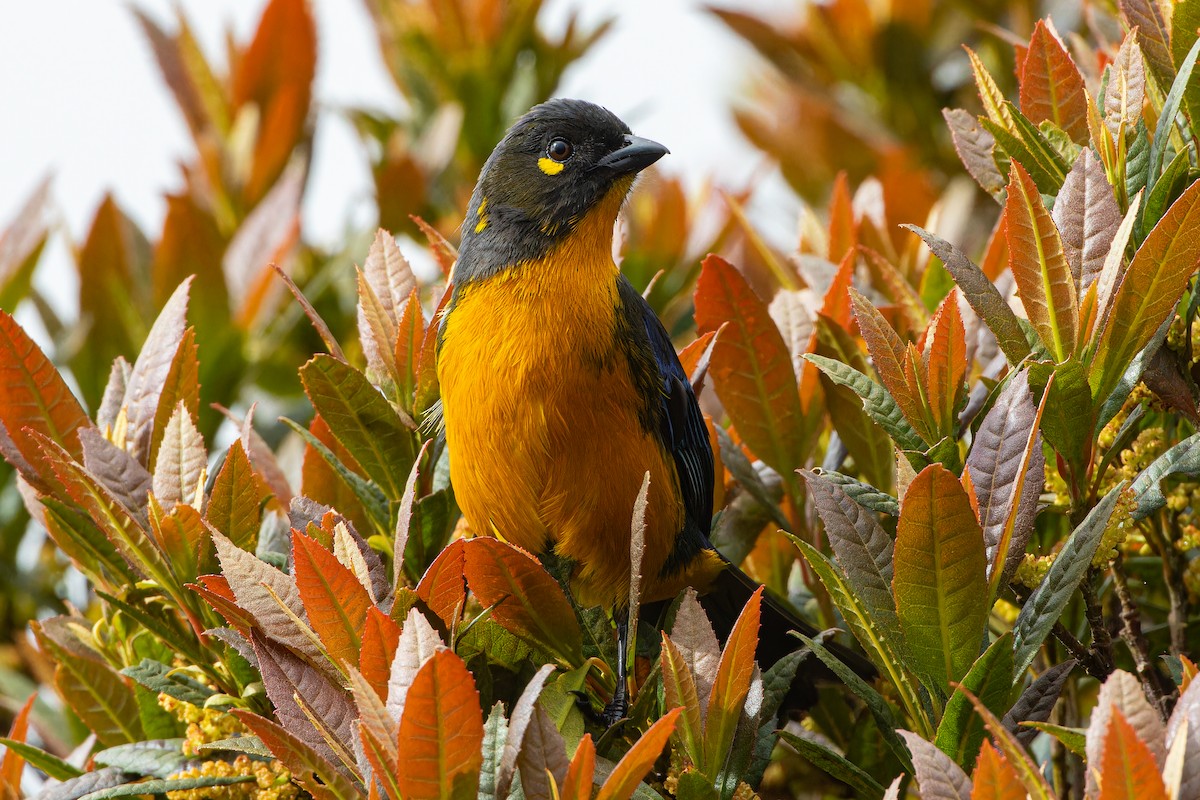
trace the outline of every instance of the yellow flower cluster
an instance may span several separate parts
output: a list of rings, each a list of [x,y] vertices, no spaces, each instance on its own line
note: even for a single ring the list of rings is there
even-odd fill
[[[173,774],[171,778],[223,777],[252,776],[254,780],[240,783],[168,792],[168,800],[295,800],[299,795],[299,789],[291,780],[291,773],[277,760],[266,762],[252,759],[242,753],[234,761],[214,760],[205,761],[196,767]]]
[[[233,715],[221,710],[204,708],[172,697],[161,692],[157,697],[159,706],[187,725],[187,731],[182,748],[183,755],[190,757],[197,756],[202,745],[247,733],[245,726]]]
[[[1030,553],[1026,553],[1014,573],[1013,580],[1017,583],[1030,589],[1036,589],[1045,577],[1056,557],[1057,553],[1041,556],[1036,556]]]

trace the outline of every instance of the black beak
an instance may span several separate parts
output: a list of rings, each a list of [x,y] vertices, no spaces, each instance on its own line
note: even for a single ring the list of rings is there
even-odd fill
[[[596,163],[596,167],[608,169],[617,174],[636,173],[653,164],[670,151],[661,144],[651,140],[631,135],[624,135],[625,143],[622,147],[603,157]]]

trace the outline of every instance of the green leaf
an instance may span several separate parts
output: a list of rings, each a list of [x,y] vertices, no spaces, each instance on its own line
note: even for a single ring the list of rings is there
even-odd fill
[[[812,473],[839,487],[846,495],[861,506],[872,511],[894,517],[899,516],[899,502],[897,498],[872,486],[840,472],[815,468]]]
[[[184,791],[243,783],[255,780],[253,775],[241,776],[208,776],[191,778],[161,779],[130,783],[86,794],[78,800],[107,800],[107,798],[149,795],[164,795],[168,792],[177,791]]]
[[[94,754],[93,758],[97,764],[119,768],[126,772],[138,775],[165,778],[185,768],[189,759],[182,753],[183,738],[173,739],[151,740],[110,747]]]
[[[1200,54],[1200,38],[1192,45],[1180,65],[1164,104],[1150,145],[1147,187],[1152,189],[1159,176],[1168,141],[1175,126],[1175,121],[1197,59]]]
[[[152,659],[143,659],[139,665],[124,668],[121,672],[153,692],[165,694],[180,701],[204,708],[205,702],[216,693],[207,686],[194,679],[184,672]]]
[[[949,683],[964,676],[978,656],[989,610],[980,600],[987,592],[986,569],[983,537],[972,504],[956,476],[936,463],[922,470],[911,483],[902,500],[895,547],[893,590],[901,626],[917,672],[929,680],[929,687],[948,694]]]
[[[996,714],[1005,713],[1013,687],[1013,658],[1011,633],[1007,632],[992,643],[963,678],[961,685],[978,696],[981,701]],[[956,689],[947,704],[937,731],[935,744],[968,772],[972,769],[985,735],[985,726],[976,714],[972,705],[960,689]]]
[[[333,356],[317,355],[301,368],[300,376],[310,400],[336,437],[390,500],[397,501],[401,498],[407,478],[416,457],[414,434],[403,425],[395,410],[363,374]]]
[[[885,789],[868,774],[842,756],[827,747],[811,739],[801,737],[787,730],[780,731],[781,738],[790,745],[803,757],[815,766],[853,789],[856,797],[883,800]]]
[[[0,737],[0,744],[20,757],[30,765],[46,773],[50,778],[60,781],[66,781],[85,774],[82,770],[59,758],[27,743],[7,738]]]
[[[880,734],[901,764],[910,773],[913,768],[910,754],[903,741],[897,732],[898,726],[891,707],[885,698],[861,677],[843,663],[832,653],[822,645],[802,634],[797,634],[820,660],[858,697],[864,702],[875,721]]]
[[[1085,757],[1086,729],[1067,727],[1045,722],[1023,722],[1022,725],[1050,734],[1057,739],[1073,753],[1081,758]]]
[[[1136,520],[1143,519],[1165,506],[1167,501],[1160,488],[1160,481],[1173,474],[1192,476],[1200,473],[1200,432],[1176,444],[1158,457],[1136,477],[1131,486],[1131,493],[1138,506],[1132,516]]]
[[[1029,364],[1029,385],[1035,396],[1043,396],[1052,373],[1054,377],[1041,419],[1041,429],[1047,441],[1073,469],[1081,474],[1091,456],[1094,411],[1085,367],[1077,358],[1071,357],[1059,364],[1036,362]]]
[[[388,532],[388,500],[374,483],[366,480],[351,470],[323,443],[306,428],[298,423],[282,416],[280,420],[298,434],[310,446],[314,449],[350,488],[367,513],[379,533]]]
[[[922,238],[931,251],[941,260],[958,285],[964,297],[997,338],[998,344],[1011,363],[1019,363],[1030,354],[1030,347],[1021,327],[1021,321],[982,270],[953,245],[937,236],[915,225],[901,225]]]
[[[1099,545],[1120,496],[1128,484],[1124,480],[1111,490],[1089,513],[1068,538],[1043,581],[1023,606],[1013,627],[1014,653],[1014,678],[1021,678],[1085,575]]]
[[[864,410],[903,450],[924,450],[925,444],[904,417],[894,399],[883,387],[861,372],[839,361],[814,354],[808,354],[803,357],[819,368],[835,383],[852,389],[862,400]]]

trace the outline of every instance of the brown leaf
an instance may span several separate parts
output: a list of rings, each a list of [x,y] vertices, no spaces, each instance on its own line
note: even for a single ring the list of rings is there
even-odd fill
[[[972,793],[972,782],[959,765],[932,743],[918,735],[906,730],[898,730],[913,757],[917,782],[920,788],[921,797],[927,800],[970,800]]]
[[[166,427],[176,406],[182,403],[193,420],[199,419],[199,366],[198,349],[194,329],[190,327],[185,330],[172,360],[158,396],[152,424],[152,433],[150,439],[150,448],[146,463],[153,469]]]
[[[666,706],[683,708],[676,732],[682,755],[691,761],[701,771],[705,770],[703,732],[699,698],[694,678],[686,663],[682,654],[666,633],[663,633],[660,654],[660,666],[663,679],[664,702]]]
[[[128,421],[126,440],[131,455],[144,465],[149,463],[151,440],[155,418],[159,405],[159,398],[183,340],[191,282],[190,277],[178,287],[164,306],[144,342],[127,382],[123,405]]]
[[[1146,92],[1145,66],[1138,40],[1137,30],[1133,30],[1126,35],[1113,63],[1103,99],[1105,124],[1112,134],[1116,138],[1123,125],[1127,130],[1127,137],[1131,137],[1137,120],[1141,118]]]
[[[521,785],[525,795],[529,800],[555,800],[555,795],[551,788],[550,779],[552,775],[555,788],[565,784],[570,763],[567,758],[564,739],[552,719],[540,706],[532,706],[532,716],[528,725],[523,728],[522,737],[519,741],[520,751],[515,764],[520,766]],[[499,791],[500,785],[498,781],[496,797],[506,796]],[[513,732],[510,728],[508,743],[513,742]],[[506,757],[508,749],[506,742]]]
[[[399,762],[397,782],[404,796],[413,798],[428,797],[455,800],[475,797],[482,762],[483,720],[474,679],[460,658],[448,650],[442,650],[434,655],[416,674],[400,723],[398,741],[405,755]]]
[[[202,498],[203,479],[206,474],[207,454],[204,441],[184,403],[180,400],[172,413],[167,424],[155,459],[152,486],[155,497],[162,505],[168,508],[178,503],[193,503]]]
[[[721,649],[713,628],[697,598],[695,590],[689,588],[685,593],[678,609],[671,633],[671,639],[682,655],[684,663],[695,679],[702,720],[706,717],[709,699],[721,659]]]
[[[1064,253],[1079,290],[1085,290],[1099,277],[1107,254],[1121,220],[1121,213],[1100,161],[1092,155],[1090,148],[1084,148],[1069,172],[1055,201],[1052,218],[1060,234]]]
[[[228,450],[224,463],[216,477],[205,514],[206,521],[216,530],[227,536],[236,547],[252,552],[257,544],[263,509],[271,494],[270,490],[253,469],[240,440],[235,440]]]
[[[423,615],[416,608],[410,609],[404,622],[390,669],[388,684],[387,709],[398,723],[402,717],[408,693],[420,669],[439,651],[446,648],[441,639]]]
[[[540,668],[529,682],[512,708],[501,758],[497,768],[494,796],[498,798],[507,797],[518,763],[518,755],[524,751],[523,743],[526,739],[526,730],[539,712],[538,699],[548,677],[555,670],[552,664],[546,664]],[[553,747],[555,743],[552,735],[547,742],[544,730],[538,734],[543,740],[534,747],[544,751],[546,743]],[[557,741],[561,752],[562,738],[560,734]],[[529,771],[523,769],[522,776],[530,775]],[[562,759],[565,765],[566,754],[562,751]],[[555,774],[561,784],[563,776]],[[540,756],[549,760],[547,752]],[[527,797],[530,786],[525,786]],[[550,727],[553,728],[553,721],[549,721]],[[541,724],[539,719],[535,724]]]
[[[1004,176],[999,172],[992,154],[995,145],[994,137],[979,124],[975,116],[962,109],[947,109],[942,110],[943,117],[949,129],[956,152],[968,172],[983,189],[994,197],[999,198],[1005,187]]]
[[[393,327],[398,325],[405,305],[418,285],[411,267],[399,249],[395,239],[388,231],[378,229],[361,272],[363,278],[378,300]]]
[[[85,469],[119,501],[133,517],[143,524],[147,522],[146,508],[151,479],[149,472],[128,453],[108,440],[96,428],[82,428],[79,435],[83,450],[83,462]]]

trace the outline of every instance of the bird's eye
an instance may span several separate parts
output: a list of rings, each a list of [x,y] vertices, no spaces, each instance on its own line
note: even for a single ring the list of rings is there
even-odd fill
[[[570,158],[574,151],[573,146],[569,141],[563,138],[556,138],[550,142],[547,148],[547,156],[555,162],[562,163],[566,161]]]

